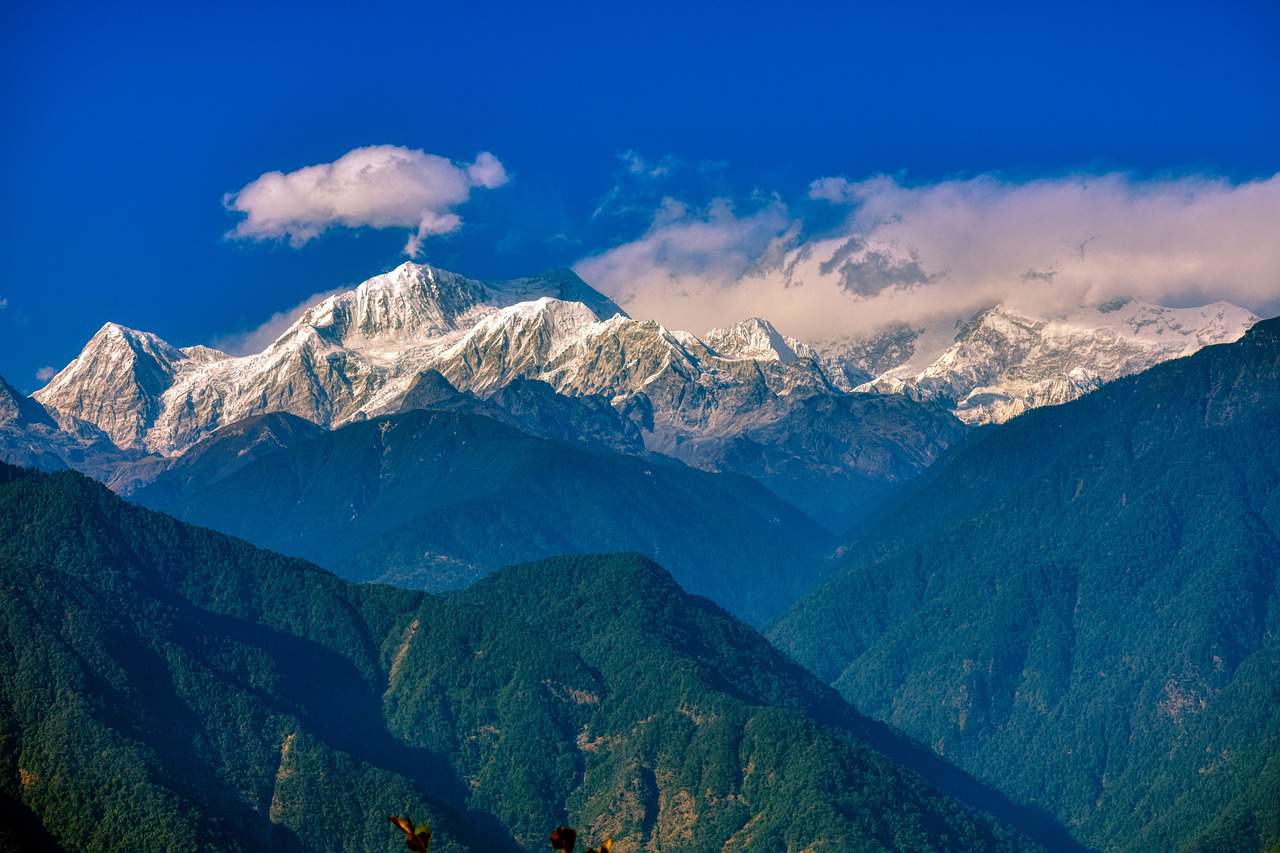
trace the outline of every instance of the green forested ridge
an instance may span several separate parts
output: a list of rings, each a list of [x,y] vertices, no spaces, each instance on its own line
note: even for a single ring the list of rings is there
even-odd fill
[[[802,600],[769,630],[773,640],[837,688],[861,710],[896,725],[1016,799],[1050,810],[1084,842],[1111,850],[1259,850],[1280,844],[1280,366],[1280,319],[1260,323],[1239,343],[1213,347],[1108,386],[1072,404],[1034,411],[1002,426],[979,430],[873,533],[850,545],[848,562],[833,579]]]
[[[804,514],[745,476],[703,472],[677,464],[591,450],[528,435],[483,416],[453,411],[413,411],[324,432],[234,467],[212,445],[133,496],[138,502],[288,554],[309,559],[354,580],[377,580],[435,591],[461,586],[497,566],[559,554],[633,550],[660,560],[690,591],[712,597],[738,614],[758,622],[774,616],[816,582],[832,537]]]
[[[870,746],[910,758],[912,746],[860,717],[830,690],[775,652],[760,636],[708,602],[685,595],[665,572],[639,556],[563,558],[501,571],[467,590],[442,596],[347,583],[317,568],[128,504],[76,473],[40,475],[0,465],[0,801],[6,812],[37,819],[63,846],[86,850],[394,850],[404,843],[386,816],[408,813],[433,825],[439,850],[541,848],[551,827],[572,822],[593,837],[613,834],[620,852],[647,844],[669,850],[982,850],[1026,847],[1017,835],[973,814]],[[922,770],[945,777],[949,768],[920,761]]]
[[[383,668],[378,640],[417,598],[411,592],[347,585],[321,570],[125,504],[98,485],[72,473],[37,478],[4,466],[0,488],[0,772],[6,796],[18,798],[69,848],[96,850],[304,849],[333,838],[332,850],[389,849],[384,812],[408,807],[456,830],[444,833],[444,849],[458,849],[465,828],[431,797],[431,769],[385,735],[377,696]]]

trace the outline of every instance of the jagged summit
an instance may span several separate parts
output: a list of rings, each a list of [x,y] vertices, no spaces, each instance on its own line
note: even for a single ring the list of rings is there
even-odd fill
[[[380,345],[423,342],[471,327],[498,310],[541,299],[553,299],[582,305],[598,320],[624,313],[615,303],[593,289],[569,270],[554,270],[544,275],[496,282],[485,282],[425,264],[406,262],[388,272],[366,280],[352,290],[330,296],[306,312],[272,346],[286,346],[301,337],[314,336],[335,346],[376,348]]]
[[[584,304],[602,321],[615,316],[628,317],[627,313],[611,299],[594,289],[569,268],[554,268],[538,276],[514,279],[490,285],[491,291],[503,299],[512,302],[525,301],[543,295],[564,301]]]
[[[138,331],[109,321],[97,331],[76,359],[51,379],[49,383],[32,396],[44,406],[62,416],[89,422],[100,428],[121,448],[137,444],[160,410],[160,397],[191,359],[183,352],[152,333]]]
[[[710,330],[703,339],[718,355],[728,358],[763,360],[773,360],[789,363],[799,358],[812,356],[813,350],[807,345],[795,339],[782,335],[774,325],[764,318],[752,317],[729,326]]]
[[[207,363],[231,357],[229,354],[211,347],[203,345],[194,345],[181,348],[181,352],[197,363]]]
[[[560,393],[632,395],[674,370],[675,382],[697,385],[718,358],[692,335],[675,335],[653,322],[635,320],[569,270],[554,270],[539,276],[487,283],[425,264],[406,263],[313,305],[261,353],[234,358],[208,347],[175,348],[155,336],[108,324],[40,394],[42,402],[59,413],[101,426],[121,446],[175,455],[215,429],[246,417],[273,411],[290,412],[327,428],[398,409],[422,372],[436,371],[460,390],[489,395],[518,378],[546,380]],[[685,350],[696,345],[698,356]]]
[[[334,344],[395,338],[442,335],[458,327],[459,318],[485,301],[488,292],[481,282],[425,265],[405,263],[387,273],[368,279],[352,290],[329,297],[306,312],[279,340],[285,340],[297,329],[315,329]]]
[[[563,395],[603,395],[617,406],[643,409],[647,447],[698,464],[697,443],[741,434],[782,418],[792,399],[851,392],[901,393],[913,399],[937,401],[971,423],[1007,419],[1031,407],[1073,399],[1105,382],[1216,342],[1235,340],[1257,318],[1226,303],[1174,310],[1133,300],[1116,300],[1044,317],[1006,305],[993,306],[959,325],[953,322],[918,328],[897,325],[876,335],[808,345],[785,335],[760,316],[708,332],[704,338],[631,317],[569,270],[553,270],[538,276],[489,282],[409,261],[319,302],[260,353],[235,358],[207,347],[175,348],[155,335],[108,323],[36,397],[59,421],[85,422],[102,430],[121,448],[176,455],[221,426],[267,412],[289,412],[326,428],[400,410],[421,374],[434,370],[457,389],[487,397],[518,379],[541,380]]]

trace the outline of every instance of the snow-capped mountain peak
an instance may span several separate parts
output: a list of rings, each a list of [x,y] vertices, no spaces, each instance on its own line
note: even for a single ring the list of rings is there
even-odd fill
[[[281,336],[281,340],[313,330],[322,338],[335,345],[346,345],[390,339],[404,340],[442,335],[457,328],[460,319],[486,300],[487,290],[481,282],[425,265],[405,263],[388,272],[371,278],[349,291],[330,296],[304,313],[294,325]]]
[[[90,422],[106,432],[118,446],[127,447],[137,443],[158,412],[160,397],[191,359],[183,352],[152,333],[138,331],[109,321],[98,330],[78,356],[33,396],[47,408],[57,413]]]
[[[752,317],[729,326],[713,329],[704,336],[703,341],[721,357],[732,359],[773,360],[789,363],[799,358],[812,356],[813,348],[795,339],[784,336],[767,319]]]
[[[484,282],[424,264],[404,263],[346,291],[329,296],[305,312],[261,353],[235,358],[203,345],[179,350],[154,335],[109,322],[90,341],[80,355],[36,395],[53,412],[98,425],[121,447],[178,453],[215,428],[255,414],[285,410],[329,428],[392,407],[423,370],[437,369],[470,390],[494,389],[518,375],[535,374],[587,326],[627,315],[568,269],[502,282]]]
[[[202,345],[194,345],[181,348],[181,352],[197,364],[204,364],[220,360],[231,357],[229,354],[208,346]]]
[[[1001,421],[1033,406],[1072,399],[1102,383],[1213,343],[1236,340],[1257,318],[1226,302],[1178,310],[1125,299],[1046,316],[998,304],[964,321],[889,328],[873,336],[808,345],[786,336],[761,317],[710,331],[704,338],[631,317],[568,270],[501,282],[484,282],[424,264],[406,263],[315,304],[260,354],[233,357],[207,347],[176,348],[154,335],[109,323],[95,334],[82,353],[35,396],[60,423],[92,424],[123,449],[178,454],[217,428],[260,413],[288,412],[327,428],[399,409],[420,375],[436,370],[460,391],[489,395],[519,379],[536,379],[567,395],[602,395],[619,406],[638,405],[646,411],[648,447],[680,456],[699,441],[728,436],[778,418],[792,399],[851,390],[900,393],[941,402],[967,422]]]

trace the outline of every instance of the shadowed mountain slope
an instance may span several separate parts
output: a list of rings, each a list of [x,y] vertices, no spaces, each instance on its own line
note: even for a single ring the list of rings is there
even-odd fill
[[[211,443],[199,445],[200,457],[187,467],[185,461],[133,496],[138,502],[288,554],[310,559],[355,580],[375,579],[435,590],[463,585],[497,566],[559,554],[632,549],[663,561],[689,591],[710,596],[746,618],[763,621],[815,584],[832,541],[827,533],[798,510],[746,477],[693,470],[677,463],[602,452],[531,436],[485,417],[458,411],[411,411],[324,432],[252,460],[223,477],[223,458],[239,457],[239,441],[226,453]]]

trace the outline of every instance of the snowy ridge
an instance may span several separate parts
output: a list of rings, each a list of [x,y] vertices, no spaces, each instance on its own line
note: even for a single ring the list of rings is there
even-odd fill
[[[775,397],[799,390],[833,390],[814,360],[796,355],[801,346],[760,321],[743,325],[742,348],[725,358],[693,335],[669,331],[657,323],[630,319],[613,303],[569,272],[490,284],[424,265],[408,263],[313,306],[261,353],[235,358],[203,346],[179,350],[153,335],[108,324],[72,363],[35,395],[50,410],[100,426],[121,447],[175,456],[221,426],[267,412],[288,412],[328,428],[395,410],[422,373],[435,369],[458,389],[489,395],[518,378],[543,380],[564,395],[603,394],[624,404],[629,397],[644,392],[653,401],[655,420],[671,433],[724,430],[750,409],[766,410]],[[759,370],[749,356],[763,345],[771,363]]]
[[[1064,403],[1116,378],[1141,371],[1163,361],[1192,354],[1203,346],[1236,341],[1259,319],[1251,312],[1222,301],[1195,308],[1168,308],[1134,300],[1120,299],[1048,316],[1036,316],[1003,304],[987,309],[952,331],[943,325],[917,329],[899,328],[863,341],[846,340],[818,346],[826,368],[834,373],[863,366],[853,359],[880,357],[879,371],[853,389],[943,401],[966,423],[1002,422],[1036,406]]]
[[[421,375],[435,370],[461,391],[490,396],[518,379],[541,380],[563,395],[601,395],[644,420],[646,447],[694,461],[699,442],[746,434],[786,418],[792,400],[851,392],[893,393],[941,403],[970,424],[1005,420],[1031,407],[1073,400],[1101,383],[1242,335],[1257,317],[1226,302],[1177,310],[1124,299],[1048,317],[1034,316],[1000,304],[962,323],[890,327],[873,336],[807,344],[785,336],[766,320],[756,317],[697,336],[647,320],[635,320],[568,270],[503,282],[484,282],[425,265],[407,263],[314,305],[262,352],[236,358],[203,346],[177,349],[154,335],[106,323],[81,354],[33,396],[61,423],[99,428],[120,448],[176,456],[216,429],[252,416],[285,411],[327,428],[398,410]]]

